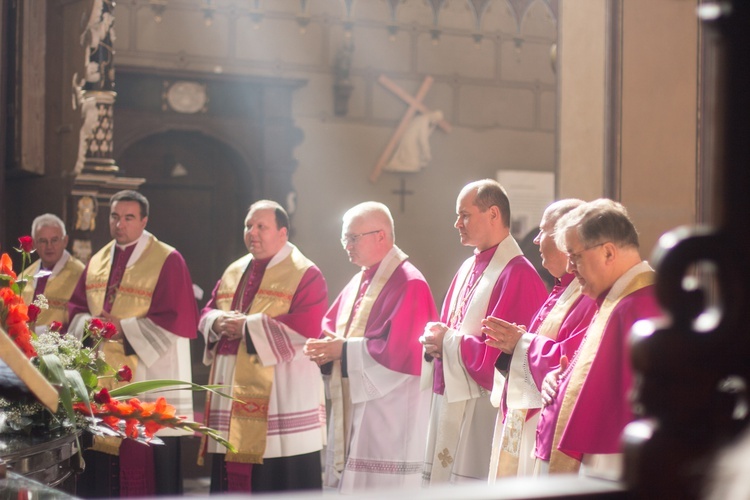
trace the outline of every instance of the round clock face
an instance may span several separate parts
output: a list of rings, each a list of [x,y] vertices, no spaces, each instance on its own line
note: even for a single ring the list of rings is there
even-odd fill
[[[166,98],[169,105],[174,111],[181,113],[195,113],[202,110],[207,102],[206,89],[204,85],[195,82],[181,81],[177,81],[170,86],[166,94]]]

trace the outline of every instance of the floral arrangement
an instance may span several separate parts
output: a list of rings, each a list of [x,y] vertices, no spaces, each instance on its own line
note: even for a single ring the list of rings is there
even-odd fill
[[[217,390],[221,386],[204,386],[177,380],[154,380],[131,383],[110,391],[100,387],[100,381],[109,378],[130,383],[133,375],[127,364],[115,369],[108,364],[99,349],[100,343],[118,333],[114,325],[95,318],[86,323],[82,339],[61,332],[62,324],[54,321],[43,334],[37,335],[28,327],[48,305],[43,296],[37,296],[32,304],[26,305],[20,297],[26,282],[24,277],[19,278],[12,268],[12,260],[6,252],[0,256],[0,323],[14,342],[47,379],[58,388],[60,399],[59,411],[52,416],[41,403],[17,403],[0,398],[0,427],[17,431],[29,429],[42,420],[46,427],[75,427],[84,428],[96,435],[112,435],[147,442],[160,442],[154,435],[160,429],[166,427],[183,429],[201,433],[220,442],[231,450],[235,449],[216,431],[175,414],[175,408],[162,396],[152,403],[140,401],[136,396],[145,392],[161,390],[209,390],[221,396],[229,397]],[[34,250],[30,236],[19,238],[23,267],[27,265]]]

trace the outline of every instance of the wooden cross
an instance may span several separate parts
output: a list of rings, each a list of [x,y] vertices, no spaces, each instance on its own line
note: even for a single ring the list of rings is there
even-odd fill
[[[406,189],[405,183],[406,179],[402,175],[400,184],[401,184],[400,189],[392,190],[391,193],[400,195],[401,199],[400,204],[400,209],[402,213],[405,212],[405,196],[415,193],[414,192]]]
[[[432,112],[429,108],[422,103],[434,80],[431,76],[426,76],[416,95],[413,97],[406,92],[384,75],[381,75],[378,80],[382,85],[406,102],[409,106],[395,131],[385,149],[379,158],[369,178],[372,183],[376,182],[398,143],[403,135],[412,119],[418,111],[423,114]],[[442,120],[437,123],[437,126],[446,132],[450,132],[451,126],[446,120]]]

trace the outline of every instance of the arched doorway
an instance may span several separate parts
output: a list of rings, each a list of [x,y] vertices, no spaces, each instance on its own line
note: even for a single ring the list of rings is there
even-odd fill
[[[253,200],[252,173],[239,154],[229,146],[200,132],[173,130],[148,136],[126,148],[117,160],[122,172],[131,177],[142,177],[146,180],[139,190],[150,200],[150,214],[147,229],[162,241],[175,247],[185,258],[194,284],[203,290],[203,298],[198,301],[199,307],[204,307],[216,282],[228,264],[246,252],[242,236],[242,226],[246,209]],[[195,383],[207,383],[209,369],[202,364],[203,340],[199,339],[192,344],[193,376]]]
[[[128,147],[117,161],[122,172],[131,177],[144,177],[146,181],[139,190],[149,199],[151,210],[147,229],[163,241],[177,248],[186,260],[193,280],[204,292],[204,299],[198,302],[202,307],[221,273],[230,262],[246,252],[242,237],[242,225],[246,208],[253,201],[250,169],[236,151],[216,139],[194,131],[170,131],[146,137]]]

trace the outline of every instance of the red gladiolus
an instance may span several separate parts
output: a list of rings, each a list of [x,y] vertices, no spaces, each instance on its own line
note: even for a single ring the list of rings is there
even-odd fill
[[[137,409],[132,404],[133,401],[139,401],[136,399],[132,399],[127,403],[114,400],[108,405],[108,409],[113,413],[115,413],[121,417],[130,415]]]
[[[106,404],[111,402],[112,400],[108,390],[106,388],[102,388],[100,392],[96,394],[95,393],[94,399],[97,403],[102,404]]]
[[[131,368],[127,365],[123,365],[118,371],[116,377],[118,381],[122,381],[129,382],[131,381],[133,376]]]
[[[7,253],[3,253],[0,257],[0,274],[8,275],[13,280],[15,280],[17,276],[15,272],[13,271],[12,266],[12,260]]]
[[[0,298],[5,307],[3,312],[5,323],[4,325],[9,335],[28,358],[36,356],[36,352],[31,343],[31,333],[28,328],[27,321],[29,321],[28,310],[22,299],[18,296],[9,288],[0,288]]]
[[[60,332],[63,326],[61,322],[57,321],[53,321],[49,326],[49,331],[52,332]]]
[[[38,317],[41,312],[41,308],[36,305],[32,303],[28,307],[27,313],[29,318],[29,321],[33,323],[34,322],[36,321]]]
[[[163,426],[152,420],[144,422],[144,434],[150,438],[154,436],[156,432],[158,432]]]
[[[23,236],[18,238],[21,250],[26,253],[30,253],[34,250],[33,241],[31,236]]]
[[[109,339],[113,337],[113,336],[117,334],[117,329],[115,325],[112,323],[108,322],[106,323],[105,323],[101,332],[101,336],[105,338],[105,339]]]
[[[174,406],[167,403],[166,399],[163,397],[159,397],[156,402],[154,412],[159,415],[162,420],[174,419],[176,411]]]
[[[138,421],[135,419],[127,419],[126,421],[125,434],[129,437],[135,439],[138,437],[138,432],[137,425]]]
[[[118,417],[114,416],[104,416],[103,418],[102,416],[102,421],[113,429],[118,430],[118,425],[120,420]]]

